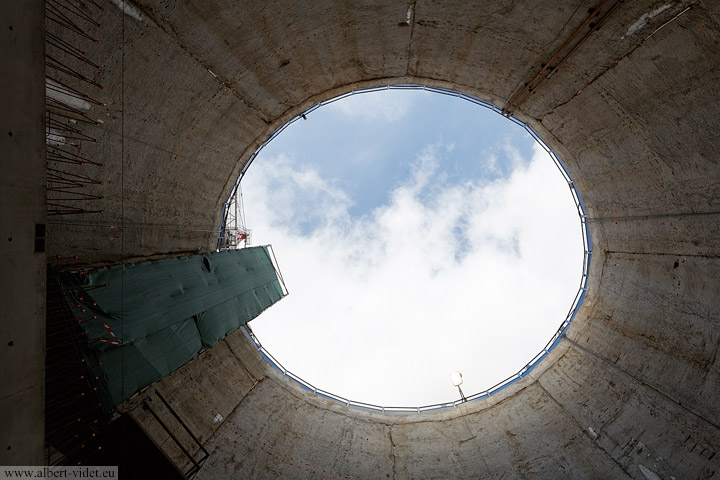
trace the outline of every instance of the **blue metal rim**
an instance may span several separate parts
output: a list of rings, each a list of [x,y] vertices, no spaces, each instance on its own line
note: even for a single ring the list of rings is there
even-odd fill
[[[438,412],[453,409],[463,403],[490,397],[525,377],[561,342],[586,296],[590,264],[592,257],[592,240],[588,226],[585,205],[564,163],[555,152],[530,126],[513,116],[505,116],[511,121],[524,128],[549,155],[568,184],[580,218],[584,251],[582,275],[578,291],[567,315],[544,348],[516,373],[510,376],[486,390],[467,396],[465,401],[459,400],[437,404],[415,407],[388,407],[350,400],[323,390],[316,387],[286,369],[264,348],[251,330],[246,327],[240,327],[245,335],[257,348],[264,360],[284,375],[296,382],[300,387],[321,397],[360,410],[383,413],[419,414],[429,412]],[[258,148],[250,157],[243,167],[226,202],[223,207],[222,220],[218,235],[217,250],[221,248],[228,211],[232,199],[249,167],[262,149],[290,125],[306,116],[313,111],[323,106],[353,95],[388,90],[423,90],[464,99],[502,115],[501,109],[486,101],[470,95],[451,90],[414,84],[398,84],[385,86],[357,89],[339,96],[315,104],[277,129]]]

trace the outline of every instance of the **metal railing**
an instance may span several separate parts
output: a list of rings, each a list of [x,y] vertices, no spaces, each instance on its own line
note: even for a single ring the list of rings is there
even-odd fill
[[[531,127],[515,117],[502,115],[511,121],[525,129],[548,154],[553,161],[568,185],[579,216],[584,250],[582,274],[578,291],[565,318],[544,348],[516,373],[485,390],[455,401],[416,407],[388,407],[350,400],[318,388],[283,367],[261,344],[248,325],[241,327],[246,336],[255,346],[267,362],[306,390],[314,393],[321,397],[338,402],[347,406],[382,413],[413,413],[436,412],[455,408],[462,403],[489,397],[501,391],[526,376],[561,342],[577,312],[585,298],[587,290],[589,270],[592,257],[592,241],[588,227],[585,205],[565,165],[555,152]],[[445,89],[412,84],[402,84],[358,89],[328,100],[316,104],[295,117],[273,132],[270,136],[251,156],[243,167],[223,209],[223,218],[218,237],[218,251],[222,244],[227,213],[231,200],[239,186],[244,175],[261,150],[291,124],[323,106],[353,95],[389,90],[422,90],[464,99],[501,115],[502,110],[494,105],[471,95]]]
[[[174,443],[180,449],[184,456],[191,464],[190,468],[184,473],[185,477],[189,479],[193,477],[200,469],[202,465],[209,457],[209,453],[197,437],[189,428],[160,392],[156,390],[153,392],[159,398],[166,408],[189,436],[197,449],[197,453],[202,453],[200,459],[195,458],[196,454],[192,452],[184,445],[173,431],[148,402],[152,402],[151,393],[142,403],[142,408],[150,413],[152,416],[168,435]]]

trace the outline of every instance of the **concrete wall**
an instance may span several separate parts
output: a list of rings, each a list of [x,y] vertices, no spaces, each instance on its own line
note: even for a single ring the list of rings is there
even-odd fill
[[[158,385],[206,443],[211,455],[200,478],[570,478],[716,478],[720,473],[720,401],[720,314],[719,253],[720,180],[717,103],[720,98],[720,8],[715,1],[640,0],[620,3],[606,21],[515,114],[536,129],[566,162],[586,203],[595,248],[588,297],[562,345],[533,375],[497,397],[441,414],[402,417],[360,413],[313,398],[264,365],[241,336],[233,336]],[[214,248],[221,207],[243,163],[275,128],[316,102],[359,87],[409,82],[456,89],[503,105],[561,46],[598,3],[604,15],[616,2],[501,1],[478,5],[458,1],[340,2],[138,0],[139,14],[129,15],[110,5],[103,16],[106,40],[92,52],[107,67],[101,75],[108,104],[97,154],[107,158],[105,215],[53,225],[50,252],[78,253],[85,264]],[[118,223],[124,227],[118,239],[109,225]],[[227,419],[221,424],[211,422],[217,410]]]
[[[42,464],[44,452],[44,402],[45,380],[44,372],[45,322],[45,238],[39,238],[36,253],[36,234],[46,235],[41,231],[36,231],[36,224],[45,225],[45,155],[44,122],[45,103],[44,78],[44,3],[40,1],[4,4],[0,36],[3,47],[0,56],[4,71],[0,77],[0,109],[3,113],[0,120],[0,148],[2,152],[2,172],[0,176],[0,263],[2,267],[0,278],[0,296],[2,304],[0,313],[0,465]]]

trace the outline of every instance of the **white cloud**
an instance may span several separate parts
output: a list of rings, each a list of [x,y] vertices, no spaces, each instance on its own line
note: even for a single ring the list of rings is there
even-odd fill
[[[319,222],[329,224],[347,223],[349,219],[346,210],[353,204],[343,190],[324,179],[314,170],[295,166],[293,158],[285,155],[281,155],[272,160],[272,165],[265,164],[260,167],[253,166],[253,182],[249,191],[253,198],[252,205],[254,213],[273,228],[295,228],[301,224]],[[262,180],[255,180],[257,175],[264,175]],[[262,199],[259,203],[254,198]],[[297,230],[294,234],[300,234]]]
[[[392,190],[389,204],[354,222],[346,211],[352,202],[341,189],[285,156],[254,163],[243,183],[249,226],[254,231],[254,244],[272,243],[291,294],[250,324],[264,346],[290,370],[320,388],[351,399],[385,405],[424,405],[458,398],[447,374],[455,370],[463,371],[465,394],[478,393],[518,370],[543,347],[565,317],[579,286],[583,254],[578,217],[567,186],[547,154],[538,147],[530,162],[514,156],[512,175],[491,182],[451,184],[438,174],[438,164],[452,153],[444,146],[430,146],[417,158],[409,179]]]
[[[417,96],[415,92],[381,91],[379,92],[365,93],[349,96],[340,101],[334,102],[324,107],[330,111],[335,111],[353,119],[365,122],[395,122],[406,116],[410,111]]]

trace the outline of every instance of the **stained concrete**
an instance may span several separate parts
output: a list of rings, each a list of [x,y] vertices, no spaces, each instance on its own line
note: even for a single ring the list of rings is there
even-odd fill
[[[527,378],[497,396],[443,413],[399,416],[362,412],[313,396],[267,366],[239,332],[154,386],[169,398],[211,453],[198,478],[653,478],[717,478],[720,473],[720,409],[720,335],[719,269],[720,180],[717,103],[720,98],[720,7],[714,1],[639,0],[621,3],[608,19],[515,113],[554,147],[568,167],[586,204],[594,252],[587,298],[561,346]],[[223,204],[244,162],[277,127],[313,104],[359,87],[412,83],[456,89],[501,106],[541,68],[599,2],[503,1],[471,6],[468,2],[269,2],[137,0],[141,21],[109,5],[103,16],[103,40],[90,55],[108,67],[98,74],[108,106],[97,110],[105,119],[94,154],[105,159],[105,214],[63,220],[51,226],[50,254],[79,255],[83,264],[213,250]],[[182,458],[167,445],[167,453],[181,464]],[[211,423],[218,410],[225,422]],[[603,2],[602,15],[616,2]],[[157,431],[146,417],[146,430]],[[157,443],[170,445],[156,432]]]
[[[239,353],[242,365],[224,372],[250,376],[242,381],[213,378],[213,386],[196,392],[174,390],[179,380],[201,375],[203,370],[218,371],[217,359],[203,356],[155,385],[158,390],[177,397],[172,403],[186,416],[202,423],[194,425],[210,455],[199,475],[203,478],[504,478],[642,478],[641,465],[663,478],[712,478],[716,467],[717,426],[690,410],[658,387],[647,384],[583,346],[566,340],[534,374],[488,400],[468,403],[450,411],[428,414],[385,414],[363,411],[321,398],[303,389],[264,362],[240,331],[222,341]],[[243,391],[223,394],[218,389],[236,381]],[[213,424],[209,419],[219,410],[226,420],[221,424]],[[186,469],[190,464],[177,454],[173,457]],[[200,395],[201,406],[187,395]],[[170,455],[174,445],[163,446]]]

